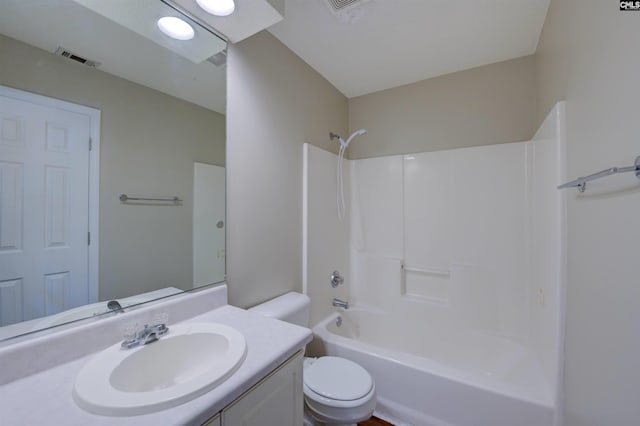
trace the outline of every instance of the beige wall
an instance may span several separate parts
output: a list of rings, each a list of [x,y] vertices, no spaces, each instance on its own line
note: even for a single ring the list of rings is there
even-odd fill
[[[337,152],[337,145],[329,141],[328,132],[347,133],[347,99],[329,83],[269,33],[262,32],[240,43],[229,46],[228,58],[227,153],[227,212],[229,218],[227,232],[227,267],[230,303],[241,307],[249,306],[286,292],[302,290],[302,173],[303,143],[307,142]]]
[[[349,127],[353,130],[366,127],[368,134],[351,145],[348,154],[351,159],[365,158],[395,154],[403,154],[529,140],[535,132],[536,85],[534,58],[529,56],[446,75],[350,99],[349,104]]]
[[[568,272],[565,375],[565,425],[572,426],[630,425],[639,423],[638,385],[640,381],[640,280],[638,276],[638,242],[640,238],[640,189],[638,180],[630,174],[595,182],[582,197],[574,190],[567,191],[568,207]],[[595,0],[552,0],[536,56],[539,85],[538,121],[542,120],[554,102],[565,97],[567,101],[567,144],[568,176],[572,178],[601,170],[614,165],[629,166],[640,153],[640,129],[638,125],[640,58],[637,52],[637,43],[640,38],[640,13],[618,11],[618,2]]]
[[[224,165],[225,147],[225,129],[224,116],[159,92],[81,65],[5,37],[0,36],[0,84],[101,109],[100,209],[100,300],[119,298],[167,286],[190,288],[192,271],[191,255],[192,247],[192,198],[193,161]],[[117,198],[120,193],[135,195],[177,195],[185,200],[184,205],[177,207],[122,206]]]

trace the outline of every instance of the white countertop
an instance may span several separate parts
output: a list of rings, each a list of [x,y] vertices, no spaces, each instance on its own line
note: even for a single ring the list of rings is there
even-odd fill
[[[309,342],[313,336],[309,329],[271,319],[229,305],[225,305],[183,322],[216,322],[234,327],[244,335],[247,343],[247,355],[241,366],[231,377],[208,393],[176,407],[149,414],[129,417],[112,417],[91,414],[78,407],[73,400],[72,391],[76,375],[93,354],[76,359],[10,382],[0,386],[0,422],[1,426],[73,425],[199,425],[218,412]],[[11,365],[0,365],[0,369],[11,368]]]

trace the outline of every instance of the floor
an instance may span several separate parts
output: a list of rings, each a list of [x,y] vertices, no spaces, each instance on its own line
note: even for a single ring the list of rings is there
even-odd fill
[[[358,423],[358,426],[394,426],[394,425],[381,419],[375,417],[371,417],[371,418],[363,422]]]

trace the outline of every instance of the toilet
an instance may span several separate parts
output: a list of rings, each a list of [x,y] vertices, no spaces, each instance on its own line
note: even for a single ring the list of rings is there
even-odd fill
[[[363,367],[352,361],[343,358],[331,356],[316,358],[305,358],[303,365],[303,384],[305,407],[305,425],[321,424],[334,425],[350,425],[367,419],[372,416],[376,403],[375,384],[371,376]],[[305,327],[309,326],[309,309],[310,299],[305,295],[294,292],[290,292],[249,309],[250,311]]]

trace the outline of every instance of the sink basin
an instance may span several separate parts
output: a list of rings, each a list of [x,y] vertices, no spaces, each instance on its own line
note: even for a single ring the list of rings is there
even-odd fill
[[[125,416],[149,413],[182,404],[213,389],[232,375],[242,363],[246,354],[246,343],[242,334],[233,328],[222,324],[206,323],[190,323],[171,326],[168,333],[155,342],[131,349],[122,349],[119,342],[99,353],[82,368],[76,379],[73,394],[74,399],[80,407],[92,413],[116,416]]]

